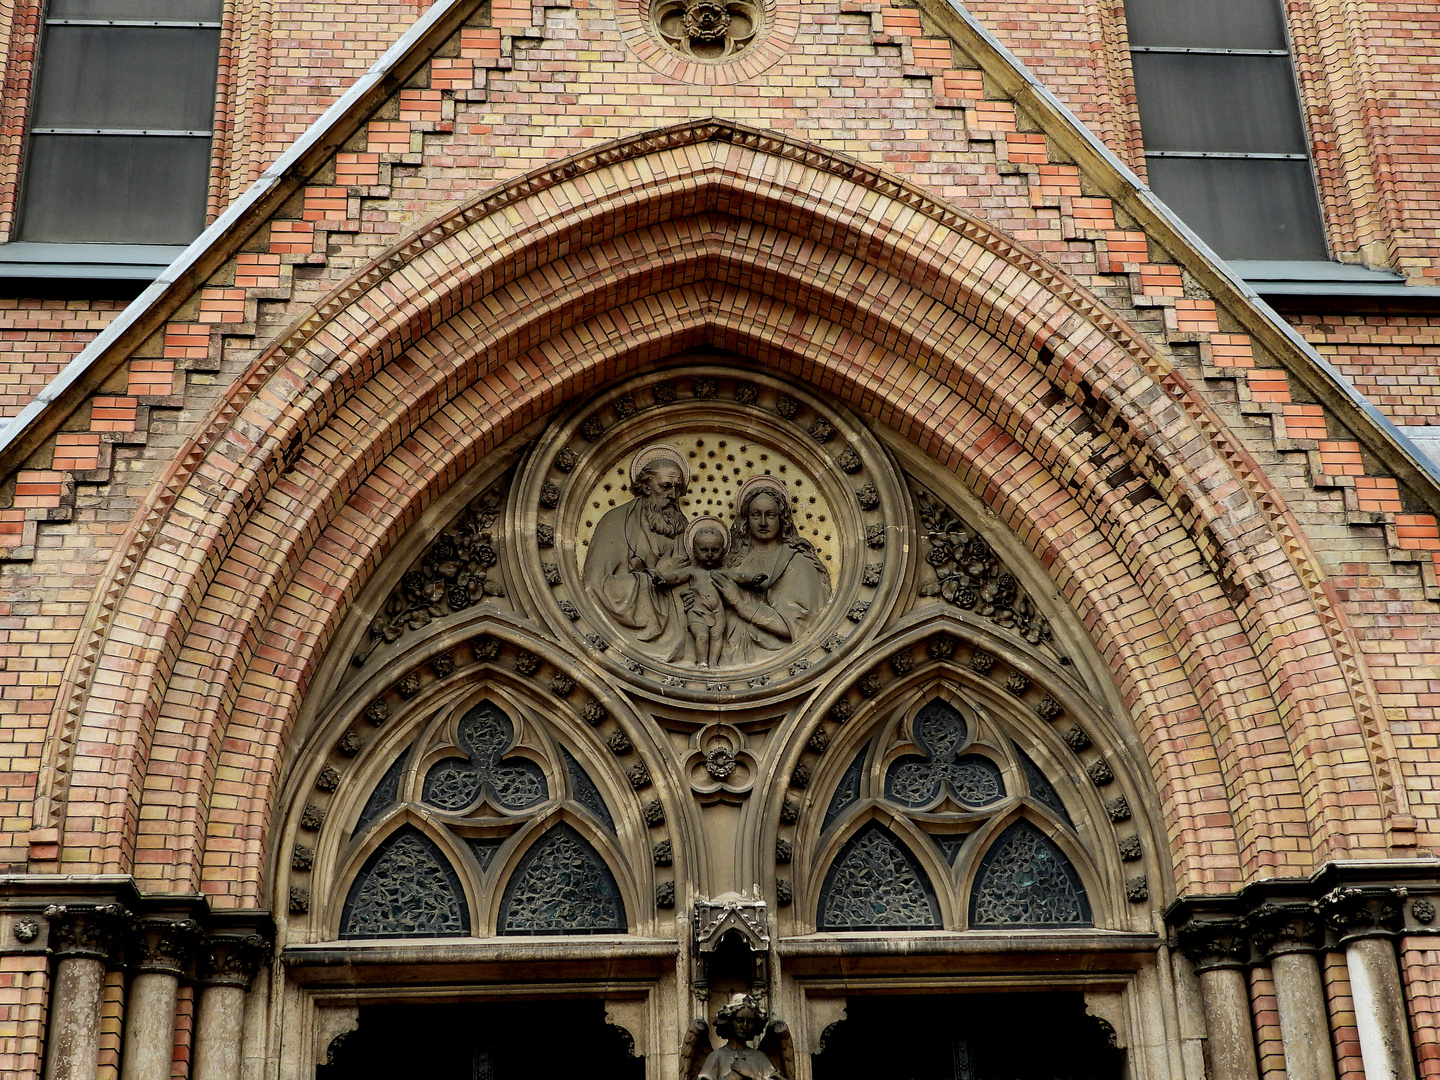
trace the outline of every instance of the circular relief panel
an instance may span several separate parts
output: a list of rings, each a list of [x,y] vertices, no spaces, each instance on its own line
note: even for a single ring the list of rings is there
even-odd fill
[[[903,486],[892,462],[873,437],[849,413],[761,375],[716,368],[697,368],[658,375],[615,388],[562,419],[543,437],[516,483],[522,548],[533,541],[533,556],[521,555],[522,572],[545,605],[547,620],[619,676],[668,697],[727,698],[781,693],[839,660],[840,647],[879,626],[905,576],[909,513]]]
[[[783,56],[795,40],[800,18],[797,6],[777,0],[620,0],[618,11],[622,37],[633,54],[653,70],[678,81],[710,85],[740,83],[763,72]]]

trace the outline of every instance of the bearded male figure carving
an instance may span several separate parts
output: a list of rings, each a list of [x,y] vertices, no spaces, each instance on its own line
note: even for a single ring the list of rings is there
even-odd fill
[[[683,658],[687,641],[684,586],[689,582],[688,562],[681,546],[688,521],[679,504],[689,485],[689,470],[683,454],[671,445],[655,444],[637,452],[630,467],[632,500],[607,512],[596,525],[585,560],[583,583],[588,596],[619,626],[648,647],[647,652],[657,661],[673,662]]]
[[[737,495],[730,553],[723,570],[711,575],[727,607],[726,636],[721,660],[728,665],[746,664],[795,642],[827,605],[832,594],[829,575],[813,545],[797,531],[788,494],[780,480],[765,474],[747,479]]]

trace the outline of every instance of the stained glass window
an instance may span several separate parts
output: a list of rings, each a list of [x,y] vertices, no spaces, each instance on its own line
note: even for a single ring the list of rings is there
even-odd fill
[[[1022,820],[1011,825],[996,839],[982,861],[970,902],[970,923],[976,927],[1010,926],[1022,927],[1091,925],[1091,913],[1085,891],[1073,866],[1057,846],[1030,823]]]
[[[828,828],[833,821],[837,819],[846,808],[858,801],[860,796],[864,762],[868,746],[860,751],[843,775],[829,803],[823,821],[822,828]]]
[[[599,790],[589,775],[575,758],[562,747],[562,753],[570,780],[575,799],[601,821],[613,834],[616,830],[613,818]]]
[[[342,912],[341,938],[460,936],[469,934],[470,922],[463,891],[457,873],[436,843],[413,826],[405,826],[386,839],[369,859],[353,883]]]
[[[868,824],[851,839],[834,862],[823,885],[817,926],[823,930],[931,929],[940,927],[939,909],[931,882],[914,857],[895,836],[877,823]]]
[[[952,705],[938,698],[926,704],[917,714],[913,727],[914,741],[927,753],[924,757],[909,755],[896,760],[888,769],[885,780],[885,798],[909,808],[918,808],[934,802],[946,787],[957,801],[968,806],[983,807],[1000,801],[1006,794],[1000,769],[987,758],[974,754],[956,757],[968,734],[964,719]]]
[[[474,804],[481,796],[482,788],[488,786],[499,806],[507,810],[522,810],[546,801],[549,793],[543,770],[533,762],[522,759],[503,760],[503,755],[515,742],[514,726],[507,714],[494,703],[486,701],[469,710],[459,724],[459,742],[469,759],[450,758],[433,764],[426,776],[422,791],[423,801],[442,810],[458,812]]]
[[[547,831],[523,857],[506,888],[499,918],[500,934],[558,934],[622,932],[627,928],[623,901],[611,871],[596,850],[570,825],[560,824]]]
[[[401,753],[383,775],[368,799],[358,819],[353,835],[357,835],[365,830],[397,802],[399,785],[408,755],[408,750]]]

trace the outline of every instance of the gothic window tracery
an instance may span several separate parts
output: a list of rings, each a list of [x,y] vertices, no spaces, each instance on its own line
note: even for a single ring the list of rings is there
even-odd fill
[[[351,887],[342,918],[341,938],[461,936],[468,934],[471,919],[457,872],[435,842],[412,826],[406,826],[387,838],[367,862]]]
[[[841,829],[825,868],[815,919],[816,929],[837,931],[941,928],[943,910],[951,910],[970,928],[1091,926],[1092,910],[1079,870],[1047,830],[1058,829],[1080,842],[1061,790],[1072,791],[1075,779],[1049,776],[994,718],[946,683],[889,709],[877,735],[867,741],[831,787],[820,832]],[[896,830],[881,823],[899,813],[913,821],[933,842],[924,858]],[[999,834],[988,822],[1013,819]],[[949,908],[937,898],[948,890],[955,902]]]
[[[940,926],[939,910],[931,881],[914,857],[893,834],[875,822],[853,837],[833,864],[822,891],[818,926],[824,930],[934,929]]]
[[[338,931],[343,939],[365,938],[626,932],[625,902],[611,866],[616,859],[601,852],[606,834],[619,840],[615,816],[592,768],[603,756],[582,764],[582,754],[555,741],[542,721],[508,693],[473,696],[425,721],[427,733],[394,752],[365,797],[348,842],[351,850],[370,851],[345,887]],[[604,832],[583,832],[581,822],[592,822]],[[323,816],[301,828],[323,829]]]

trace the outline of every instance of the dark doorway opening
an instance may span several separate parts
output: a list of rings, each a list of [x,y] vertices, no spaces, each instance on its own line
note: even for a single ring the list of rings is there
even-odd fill
[[[845,1020],[826,1032],[823,1052],[814,1058],[814,1080],[859,1080],[882,1076],[894,1080],[1123,1080],[1123,1052],[1115,1047],[1110,1026],[1086,1013],[1083,996],[1080,992],[1008,993],[849,997]]]
[[[524,1080],[538,1076],[583,1076],[590,1080],[644,1080],[644,1059],[631,1056],[632,1040],[627,1032],[606,1023],[603,1002],[596,1000],[537,1000],[477,1003],[361,1006],[358,1028],[332,1043],[328,1063],[317,1066],[316,1080],[395,1080],[399,1077],[423,1077],[427,1080]]]

